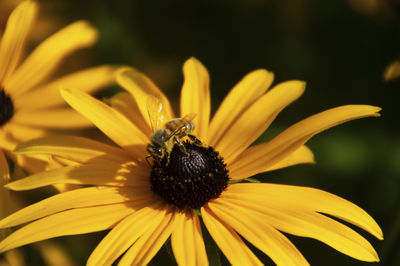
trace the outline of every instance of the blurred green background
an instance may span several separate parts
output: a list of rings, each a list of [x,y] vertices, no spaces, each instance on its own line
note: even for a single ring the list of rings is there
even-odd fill
[[[382,77],[385,67],[400,55],[400,1],[358,0],[292,0],[270,1],[265,0],[219,1],[102,1],[59,0],[55,1],[42,1],[44,14],[57,18],[62,25],[81,19],[89,20],[99,29],[101,36],[98,44],[86,54],[92,64],[110,63],[131,65],[147,74],[162,88],[178,108],[179,93],[182,82],[181,68],[184,61],[194,55],[208,68],[211,78],[213,113],[225,94],[247,73],[260,67],[275,72],[275,83],[292,79],[299,79],[307,82],[306,93],[296,102],[283,111],[260,141],[265,141],[290,125],[308,116],[332,107],[348,104],[369,104],[383,107],[382,117],[358,120],[336,127],[314,137],[308,144],[315,153],[317,164],[297,166],[261,175],[262,181],[315,187],[337,194],[359,205],[374,217],[383,230],[385,241],[379,241],[359,230],[376,248],[381,259],[381,265],[400,265],[400,126],[398,116],[400,80],[385,82]],[[368,265],[346,256],[317,241],[289,236],[312,265]],[[77,263],[82,264],[103,234],[91,234],[88,246],[79,248],[69,244]],[[164,249],[153,261],[154,265],[174,263]],[[84,239],[88,236],[61,238],[64,243]],[[266,257],[266,263],[272,264]]]

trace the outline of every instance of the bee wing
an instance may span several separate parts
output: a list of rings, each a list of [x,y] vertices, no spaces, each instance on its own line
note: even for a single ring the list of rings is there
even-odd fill
[[[193,121],[193,120],[196,116],[198,114],[194,113],[190,113],[181,118],[189,121]]]
[[[152,131],[153,132],[154,132],[158,129],[164,124],[165,118],[165,111],[162,104],[161,100],[157,97],[153,95],[148,95],[147,100],[147,109],[149,121]]]
[[[190,113],[186,115],[181,118],[181,119],[186,120],[191,122],[196,116],[198,114],[194,113]],[[186,126],[186,124],[182,123],[182,125],[178,127],[172,132],[168,135],[167,139],[169,139],[182,129],[182,128]]]

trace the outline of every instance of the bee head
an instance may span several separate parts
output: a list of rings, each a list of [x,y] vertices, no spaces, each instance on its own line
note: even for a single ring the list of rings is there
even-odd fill
[[[149,144],[147,147],[147,150],[152,157],[154,158],[158,158],[160,159],[164,157],[164,150],[161,146]]]

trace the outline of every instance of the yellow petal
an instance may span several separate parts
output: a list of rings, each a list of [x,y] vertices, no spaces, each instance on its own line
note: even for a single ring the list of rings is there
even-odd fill
[[[55,135],[33,140],[19,145],[14,151],[15,153],[29,156],[36,155],[56,156],[79,163],[83,163],[95,160],[98,162],[101,158],[105,163],[109,162],[120,163],[131,161],[133,159],[122,149],[86,138],[75,136]]]
[[[188,114],[195,113],[196,115],[193,121],[196,127],[194,133],[199,139],[205,139],[207,135],[210,116],[211,103],[210,100],[210,89],[209,91],[210,81],[208,71],[198,60],[192,57],[186,61],[183,67],[184,78],[184,82],[181,93],[181,100],[180,104],[181,110],[181,118]]]
[[[163,212],[164,216],[161,222],[157,224],[148,230],[132,245],[121,259],[118,265],[147,265],[167,240],[173,230],[175,226],[173,215],[174,214],[171,210],[167,210],[167,212]]]
[[[149,187],[148,179],[150,174],[150,169],[144,170],[133,164],[122,164],[108,163],[106,164],[87,164],[79,166],[69,166],[38,173],[16,181],[9,183],[6,187],[13,190],[28,190],[54,184],[77,184],[96,185],[119,186]]]
[[[117,204],[84,208],[69,210],[49,216],[33,222],[16,231],[0,242],[0,252],[2,252],[21,246],[46,239],[60,236],[82,234],[105,230],[114,227],[116,223],[134,211],[130,205],[135,203],[125,203],[123,204]]]
[[[218,218],[207,206],[203,206],[201,209],[202,218],[207,229],[215,242],[228,260],[232,265],[263,265],[262,263],[246,245],[237,233],[229,226]]]
[[[2,132],[1,130],[0,133],[0,149],[6,150],[10,151],[13,150],[16,144],[16,142],[15,140],[10,138],[10,133],[6,131],[9,131],[7,130],[3,130],[6,128],[8,128],[8,125],[4,125]]]
[[[120,92],[106,101],[110,104],[110,106],[117,110],[127,118],[143,132],[146,136],[151,137],[152,133],[150,126],[146,120],[142,115],[139,109],[137,102],[133,98],[131,94],[127,92]]]
[[[303,145],[286,157],[280,161],[264,169],[260,170],[260,172],[264,172],[271,171],[291,166],[299,164],[310,164],[315,163],[314,158],[314,156],[311,150],[307,147]],[[257,149],[261,149],[262,151],[263,147],[261,143],[261,145],[256,145],[250,148],[257,153]],[[229,169],[229,164],[228,167]]]
[[[0,150],[0,188],[1,188],[6,184],[9,182],[10,178],[9,173],[9,169],[7,161],[1,149]]]
[[[1,259],[0,261],[0,265],[3,266],[26,266],[26,264],[24,254],[22,250],[18,249],[14,249],[4,253],[5,262],[4,263]]]
[[[77,72],[64,76],[60,78],[19,96],[20,97],[15,98],[13,103],[16,109],[42,109],[56,106],[65,105],[65,101],[60,94],[60,88],[68,88],[81,90],[90,93],[96,92],[100,89],[110,85],[115,81],[115,72],[116,68],[108,65],[102,65]]]
[[[137,201],[150,198],[153,196],[149,189],[139,189],[130,187],[128,188],[104,187],[97,186],[86,188],[78,189],[61,193],[43,200],[37,203],[28,206],[12,214],[0,221],[0,228],[10,227],[29,222],[53,214],[70,209],[87,207],[99,205],[103,205],[127,202],[128,201]]]
[[[299,164],[306,164],[315,163],[314,158],[314,156],[311,150],[307,147],[303,145],[286,157],[268,168],[264,169],[263,173],[264,171],[270,171],[287,167]]]
[[[11,141],[15,143],[28,141],[29,140],[36,138],[41,137],[46,134],[44,129],[31,127],[27,125],[20,125],[12,122],[12,120],[6,125],[7,127],[5,130],[4,136]]]
[[[13,96],[16,98],[45,80],[48,76],[54,72],[56,68],[65,57],[77,50],[93,45],[97,40],[97,31],[84,21],[78,21],[66,27],[53,35],[39,45],[30,55],[7,81],[4,85],[6,87],[13,92]]]
[[[81,91],[75,90],[70,90],[62,89],[61,93],[63,97],[70,105],[93,123],[112,140],[131,154],[136,158],[141,158],[145,157],[145,144],[149,142],[149,139],[134,125],[125,117],[120,113],[102,102]]]
[[[387,66],[384,72],[384,80],[386,81],[390,81],[396,79],[400,77],[400,62],[397,60],[396,60],[391,63],[391,64]]]
[[[38,10],[38,5],[33,1],[23,1],[11,14],[9,18],[4,32],[2,36],[0,47],[0,84],[3,88],[4,83],[9,75],[14,71],[21,57],[24,45],[29,32],[37,14]],[[11,91],[7,87],[6,90]]]
[[[0,150],[0,219],[4,218],[6,216],[10,213],[10,206],[11,200],[9,191],[3,187],[6,184],[10,181],[10,178],[8,164],[6,159],[1,149]],[[3,230],[0,230],[0,239],[4,238],[7,232]]]
[[[76,111],[68,107],[62,107],[55,109],[33,110],[26,110],[17,112],[13,117],[13,122],[17,124],[28,126],[43,128],[57,128],[61,129],[78,128],[90,127],[93,125],[91,122]]]
[[[208,260],[204,242],[201,230],[200,223],[198,216],[191,210],[184,212],[179,212],[175,214],[175,220],[176,225],[175,229],[172,233],[171,238],[172,249],[178,265],[209,265]]]
[[[379,261],[377,253],[367,240],[357,233],[348,227],[332,219],[318,213],[307,210],[306,209],[281,206],[278,208],[275,206],[271,208],[267,204],[257,205],[243,199],[241,200],[225,200],[226,208],[234,209],[233,213],[237,208],[241,208],[249,213],[253,212],[265,221],[277,229],[297,236],[313,238],[318,240],[332,247],[340,252],[359,260],[366,261]]]
[[[148,95],[154,96],[160,99],[165,117],[166,121],[170,120],[171,118],[175,117],[169,101],[167,97],[163,93],[146,75],[135,70],[127,68],[122,68],[117,77],[117,81],[119,84],[121,86],[129,92],[135,100],[141,112],[143,118],[147,121],[148,125],[152,125],[151,124],[148,111]]]
[[[17,165],[25,170],[30,173],[35,173],[40,172],[45,170],[47,165],[47,161],[42,160],[41,158],[36,158],[38,159],[28,157],[23,155],[17,155],[12,152],[6,152],[8,158],[9,156],[15,163]],[[20,178],[26,175],[26,173],[23,173],[20,177]],[[15,167],[14,170],[16,169]]]
[[[109,232],[97,246],[90,256],[87,262],[87,266],[94,265],[110,265],[133,244],[147,231],[153,231],[152,229],[160,223],[164,217],[165,213],[160,207],[159,201],[156,205],[145,207],[133,213],[124,219]]]
[[[305,83],[301,81],[288,81],[279,84],[274,87],[254,103],[245,111],[242,113],[226,132],[221,139],[215,146],[216,150],[220,151],[226,163],[229,164],[253,142],[266,130],[278,114],[288,105],[297,99],[303,94],[305,87]]]
[[[214,212],[216,216],[230,226],[244,238],[266,254],[274,261],[276,265],[308,265],[308,263],[295,246],[282,234],[270,225],[268,220],[263,217],[245,209],[236,207],[234,204],[229,204],[225,201],[221,200],[217,200],[214,202],[210,202],[208,205],[210,209]]]
[[[263,95],[272,83],[273,81],[273,73],[260,69],[262,70],[256,70],[246,75],[229,93],[225,98],[212,119],[209,128],[208,137],[205,141],[213,147],[218,142],[236,119],[242,113],[262,95]]]
[[[280,208],[283,206],[289,206],[294,209],[300,208],[323,213],[334,216],[353,224],[367,231],[379,239],[384,238],[381,229],[370,215],[356,205],[338,196],[321,190],[307,187],[260,183],[256,184],[242,183],[244,184],[232,184],[220,197],[247,199],[255,204],[257,202],[262,205],[277,206],[276,208]]]
[[[35,244],[35,248],[37,248],[46,265],[54,265],[73,266],[77,265],[74,262],[72,257],[67,253],[67,249],[60,245],[54,241],[46,240],[48,241],[43,241]]]
[[[312,116],[293,125],[270,141],[266,143],[253,147],[251,147],[238,156],[236,160],[230,165],[230,178],[236,180],[246,178],[259,173],[282,160],[303,144],[314,135],[331,127],[358,118],[379,116],[380,108],[366,105],[348,105],[330,109]]]

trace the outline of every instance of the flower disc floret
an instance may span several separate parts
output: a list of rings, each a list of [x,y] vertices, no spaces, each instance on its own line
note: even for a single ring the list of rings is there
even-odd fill
[[[175,145],[169,156],[167,156],[160,161],[154,163],[150,177],[151,189],[160,196],[167,202],[178,207],[179,209],[183,210],[187,208],[198,209],[212,199],[218,198],[227,185],[229,178],[227,169],[222,157],[211,147],[206,147],[186,141],[183,144],[186,150],[185,154],[178,145]]]

